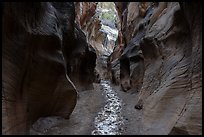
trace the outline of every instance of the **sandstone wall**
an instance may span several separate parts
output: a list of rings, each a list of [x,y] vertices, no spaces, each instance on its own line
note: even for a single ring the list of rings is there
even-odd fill
[[[201,134],[202,128],[202,82],[202,52],[201,54],[202,46],[202,31],[202,10],[201,3],[191,2],[192,3],[162,2],[131,2],[127,4],[115,3],[119,6],[118,11],[122,21],[122,26],[121,30],[123,35],[124,45],[120,50],[116,49],[114,55],[119,58],[119,63],[120,69],[112,68],[113,78],[118,80],[123,90],[126,91],[138,92],[140,98],[136,100],[136,109],[142,109],[143,115],[141,122],[142,127],[141,134]],[[116,73],[120,70],[120,80],[116,74]]]
[[[3,5],[3,21],[2,25],[3,30],[2,65],[2,134],[29,134],[28,131],[33,122],[35,122],[39,117],[52,116],[61,116],[68,119],[76,104],[77,95],[77,91],[81,90],[85,87],[90,86],[94,80],[94,73],[96,54],[89,49],[84,33],[75,24],[75,10],[74,3],[64,2],[66,3],[50,2],[33,2],[29,3],[23,2],[19,3],[11,2],[5,2]],[[74,78],[74,73],[83,74]]]

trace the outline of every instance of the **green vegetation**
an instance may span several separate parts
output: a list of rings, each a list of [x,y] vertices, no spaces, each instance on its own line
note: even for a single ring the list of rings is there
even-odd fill
[[[98,8],[101,9],[105,10],[101,12],[100,15],[100,19],[103,20],[110,20],[111,22],[115,22],[116,20],[115,5],[113,2],[99,2],[98,4]]]
[[[112,22],[116,21],[115,20],[114,14],[110,12],[104,12],[106,13],[102,13],[101,19],[104,20],[110,20]]]
[[[99,2],[98,6],[101,8],[105,9],[109,9],[113,11],[114,11],[115,5],[113,2]]]

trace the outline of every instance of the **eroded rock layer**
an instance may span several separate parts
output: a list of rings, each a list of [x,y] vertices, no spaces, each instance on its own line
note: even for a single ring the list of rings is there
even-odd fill
[[[116,7],[119,19],[117,23],[118,32],[118,36],[115,47],[115,42],[108,40],[107,34],[100,30],[104,24],[99,20],[97,12],[97,2],[77,2],[73,3],[67,2],[60,3],[56,2],[37,2],[25,3],[3,2],[2,38],[3,42],[2,54],[2,134],[28,134],[30,126],[40,117],[55,116],[61,116],[68,119],[76,104],[77,95],[77,91],[86,90],[92,88],[92,82],[96,81],[96,76],[106,79],[112,79],[113,83],[120,85],[123,91],[130,92],[138,94],[138,98],[135,98],[135,109],[142,113],[142,118],[135,124],[140,125],[140,129],[135,130],[140,134],[202,134],[202,41],[202,4],[198,2],[126,2],[115,2]]]
[[[2,25],[3,31],[2,65],[2,130],[3,134],[29,134],[28,132],[31,124],[36,121],[39,117],[52,116],[61,116],[68,119],[76,104],[77,92],[78,91],[90,86],[94,80],[94,73],[96,54],[88,48],[85,35],[77,26],[74,22],[75,20],[75,8],[74,3],[67,2],[63,3],[53,2],[33,2],[29,3],[23,2],[19,3],[11,2],[5,2],[3,5],[3,21]]]
[[[97,79],[101,78],[110,79],[111,75],[109,69],[110,67],[106,65],[108,64],[102,60],[106,59],[104,60],[109,60],[109,57],[115,47],[115,40],[117,37],[117,30],[116,26],[119,27],[119,21],[118,24],[114,27],[114,22],[110,22],[110,20],[106,20],[102,19],[101,14],[102,11],[103,13],[103,9],[98,5],[103,5],[103,3],[93,2],[75,2],[75,7],[76,7],[75,11],[76,15],[75,21],[79,26],[85,34],[90,47],[91,48],[93,48],[96,53],[97,56],[96,65],[95,71],[97,76]]]
[[[194,2],[188,3],[166,2],[131,2],[129,3],[116,3],[118,13],[122,22],[121,30],[123,35],[124,45],[120,49],[116,49],[112,55],[112,58],[119,59],[118,61],[112,59],[112,64],[119,64],[120,67],[112,67],[113,79],[121,84],[122,89],[125,91],[139,92],[139,98],[136,102],[135,109],[142,109],[143,113],[141,123],[142,127],[141,134],[202,134],[202,78],[202,52],[201,54],[202,46],[202,31],[202,10],[201,3]],[[119,70],[120,77],[119,79],[117,74]]]

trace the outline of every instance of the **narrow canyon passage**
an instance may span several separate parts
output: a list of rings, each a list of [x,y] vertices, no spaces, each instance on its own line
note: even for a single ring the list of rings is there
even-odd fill
[[[115,24],[114,20],[107,19],[103,19],[103,17],[99,18],[102,22],[101,30],[96,30],[100,32],[102,35],[106,35],[99,39],[99,43],[101,43],[101,48],[98,44],[95,48],[95,50],[98,50],[96,67],[95,69],[99,75],[98,79],[99,81],[98,85],[96,82],[92,92],[96,92],[98,95],[94,97],[93,93],[88,94],[92,100],[97,100],[95,101],[101,100],[100,107],[95,108],[94,113],[91,111],[87,111],[87,115],[81,114],[83,115],[75,114],[80,116],[70,117],[70,121],[78,121],[77,125],[67,124],[71,122],[69,122],[60,118],[54,117],[48,117],[39,119],[32,127],[30,131],[33,135],[37,134],[41,135],[52,134],[73,134],[78,135],[76,134],[107,135],[120,135],[123,131],[124,119],[122,115],[122,99],[116,94],[118,94],[111,86],[111,80],[107,73],[109,73],[108,66],[108,60],[115,46],[115,42],[118,35],[118,31],[116,27],[112,27],[116,25]],[[83,107],[88,110],[92,109],[94,104],[86,105],[88,100],[89,100],[86,94],[81,94],[82,91],[78,93],[78,97],[79,96],[77,105],[78,105],[81,112]],[[117,10],[113,8],[114,12],[107,9],[103,9],[103,6],[110,6],[108,3],[102,4],[104,3],[98,3],[99,7],[97,8],[99,16],[109,15],[111,13],[113,18],[117,16],[115,12]],[[73,113],[79,113],[76,107]],[[86,117],[91,117],[88,123],[85,119],[89,119]],[[87,98],[87,100],[83,100],[83,103],[80,103],[83,98]],[[91,127],[87,126],[90,122]],[[71,129],[73,130],[67,130],[67,128]],[[113,2],[112,6],[114,6]]]
[[[3,2],[2,11],[2,114],[2,135],[9,135],[202,135],[202,10],[202,4],[194,2],[18,2]]]
[[[140,134],[139,130],[141,127],[140,122],[141,118],[141,114],[142,114],[140,110],[134,109],[134,100],[139,95],[135,94],[130,94],[124,93],[118,86],[114,86],[109,82],[111,81],[103,80],[98,84],[94,83],[94,89],[81,92],[76,106],[72,114],[69,119],[64,119],[60,117],[47,117],[41,118],[34,124],[30,130],[30,135],[125,135],[132,134],[130,135]]]
[[[138,94],[124,93],[120,87],[112,84],[106,77],[102,77],[99,83],[94,83],[94,89],[90,90],[86,90],[79,93],[79,98],[77,99],[77,103],[75,108],[72,114],[69,119],[64,119],[60,117],[43,117],[33,124],[30,130],[30,135],[115,135],[140,134],[139,130],[140,126],[139,120],[141,119],[141,111],[134,108],[135,98],[138,98]],[[105,64],[107,65],[107,57],[100,57],[98,64],[100,66]],[[103,69],[103,75],[107,70]]]

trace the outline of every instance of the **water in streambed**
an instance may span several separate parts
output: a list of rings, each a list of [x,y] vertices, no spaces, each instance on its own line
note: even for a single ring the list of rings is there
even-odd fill
[[[110,85],[110,81],[101,80],[101,84],[103,92],[104,95],[105,93],[106,103],[105,105],[95,118],[95,128],[92,132],[92,135],[120,135],[123,129],[122,127],[124,123],[123,124],[124,119],[121,114],[122,104],[122,100],[118,97],[116,92],[112,89]]]

